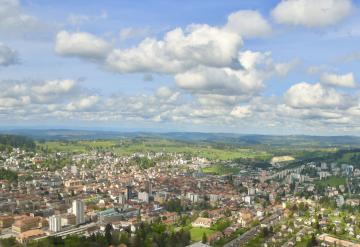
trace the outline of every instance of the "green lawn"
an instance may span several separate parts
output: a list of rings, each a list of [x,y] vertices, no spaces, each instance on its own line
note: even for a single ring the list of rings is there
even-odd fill
[[[190,229],[191,239],[192,241],[197,242],[201,241],[204,233],[208,235],[214,232],[213,230],[205,228],[192,228]]]
[[[220,175],[231,174],[235,174],[239,172],[240,170],[240,168],[238,167],[232,167],[227,165],[221,164],[217,164],[213,165],[203,168],[203,172],[205,173],[212,174]]]
[[[330,177],[326,179],[315,182],[320,185],[327,186],[335,187],[341,185],[345,185],[346,183],[346,179],[343,177],[339,177],[334,176]]]

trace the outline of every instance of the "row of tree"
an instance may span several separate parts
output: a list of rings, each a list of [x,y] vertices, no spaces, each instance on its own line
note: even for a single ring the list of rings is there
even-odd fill
[[[131,233],[130,228],[123,231],[114,230],[111,224],[106,225],[105,230],[105,234],[94,234],[88,237],[82,236],[72,235],[65,238],[54,237],[50,237],[40,240],[27,243],[26,247],[100,247],[117,246],[121,244],[124,244],[129,247],[184,247],[190,244],[190,232],[187,230],[181,229],[177,231],[170,231],[167,226],[158,221],[152,224],[142,223],[136,229],[135,233]],[[23,247],[16,242],[15,238],[9,238],[0,240],[0,246],[5,247]]]
[[[35,150],[36,146],[35,142],[31,139],[23,136],[11,135],[0,135],[0,150],[5,150],[15,148],[20,148],[28,150]]]

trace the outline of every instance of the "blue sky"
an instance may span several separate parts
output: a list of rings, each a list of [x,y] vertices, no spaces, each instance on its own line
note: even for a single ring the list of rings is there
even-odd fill
[[[360,124],[360,106],[358,80],[358,71],[360,59],[360,28],[359,1],[343,0],[300,0],[188,1],[74,1],[0,0],[0,118],[2,127],[87,128],[124,130],[185,131],[205,131],[276,134],[359,134]]]

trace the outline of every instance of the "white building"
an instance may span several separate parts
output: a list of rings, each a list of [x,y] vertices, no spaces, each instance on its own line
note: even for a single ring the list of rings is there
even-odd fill
[[[49,218],[49,230],[53,232],[60,232],[61,230],[61,216],[59,215],[54,215],[50,217]]]
[[[215,194],[210,194],[209,199],[210,197],[210,202],[217,202],[219,200],[219,196]]]
[[[248,196],[250,195],[246,196],[243,198],[244,202],[248,204],[249,205],[251,205],[253,202],[253,196]]]
[[[144,202],[148,203],[149,201],[149,193],[145,192],[139,192],[138,195],[138,199]]]
[[[118,199],[118,203],[121,205],[125,205],[126,203],[126,195],[124,193],[120,193]]]
[[[84,202],[80,200],[74,200],[72,206],[72,211],[73,213],[76,217],[76,224],[81,224],[85,223],[85,212],[84,214],[85,209]]]
[[[342,207],[344,205],[345,201],[343,196],[341,195],[339,195],[336,200],[337,207]]]
[[[209,218],[205,218],[199,217],[193,222],[192,221],[192,226],[195,227],[210,228],[212,226],[213,222],[213,220]]]
[[[251,196],[255,195],[256,191],[255,188],[251,187],[249,187],[248,190],[248,195]]]
[[[198,194],[190,193],[188,192],[186,196],[188,200],[189,199],[192,203],[196,203],[200,201],[199,199],[199,195]]]

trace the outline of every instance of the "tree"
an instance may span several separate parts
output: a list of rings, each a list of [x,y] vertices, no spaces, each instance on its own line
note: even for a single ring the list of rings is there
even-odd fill
[[[180,212],[182,211],[181,200],[176,198],[174,199],[170,199],[165,205],[166,210],[172,212]]]
[[[129,239],[128,233],[124,232],[122,234],[121,232],[120,239],[120,244],[124,244],[129,245],[130,242]]]
[[[267,237],[269,234],[270,233],[268,228],[266,227],[265,226],[262,230],[262,233],[264,237]]]
[[[202,238],[202,243],[206,244],[207,242],[207,236],[205,232],[204,231]]]
[[[23,136],[11,135],[0,135],[0,150],[4,150],[8,148],[9,147],[16,148],[20,148],[33,151],[36,147],[36,146],[35,142],[31,139]]]
[[[112,232],[113,228],[111,224],[107,224],[105,228],[105,238],[108,244],[110,245],[112,242]]]
[[[307,247],[312,247],[317,246],[317,241],[315,235],[313,234],[310,240],[307,245]]]
[[[209,218],[209,212],[208,211],[204,211],[202,214],[202,217],[207,218]]]
[[[0,245],[4,247],[12,247],[17,246],[15,237],[9,237],[11,238],[1,239],[0,241]]]

